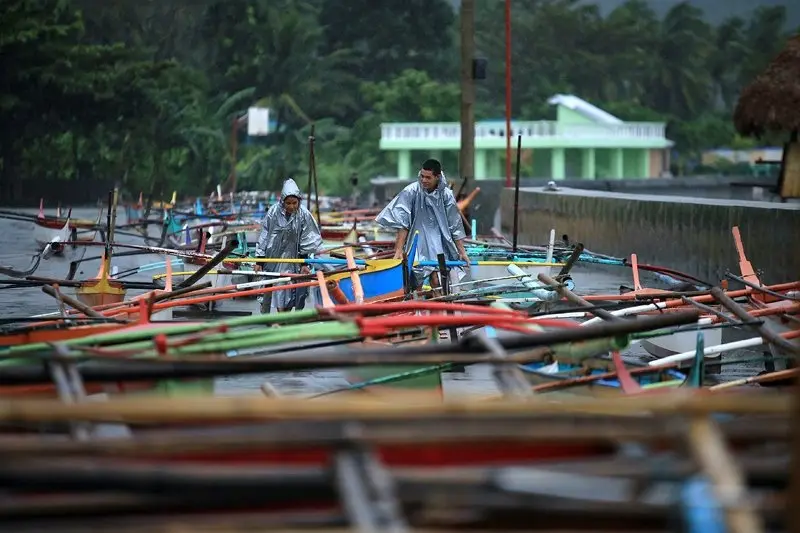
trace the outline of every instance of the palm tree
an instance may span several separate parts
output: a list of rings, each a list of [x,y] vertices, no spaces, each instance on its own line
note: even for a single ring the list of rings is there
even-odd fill
[[[741,71],[741,65],[748,56],[749,52],[746,41],[744,20],[738,17],[731,17],[720,24],[715,30],[715,46],[710,58],[710,73],[715,86],[715,97],[724,109],[731,109],[736,101],[740,87]]]
[[[702,11],[687,2],[681,2],[668,11],[662,22],[659,43],[655,60],[656,66],[649,85],[649,103],[654,109],[684,118],[695,116],[705,109],[710,99],[711,76],[707,68],[708,60],[712,52],[711,27],[704,21]]]
[[[211,52],[212,59],[221,73],[220,84],[232,91],[244,87],[254,87],[257,95],[262,98],[282,99],[274,110],[279,123],[298,121],[296,110],[291,109],[283,95],[287,95],[312,117],[326,116],[330,108],[342,114],[356,106],[355,98],[357,81],[346,68],[352,59],[352,53],[348,50],[322,51],[322,29],[317,23],[315,6],[305,3],[292,3],[287,0],[256,0],[252,2],[217,2],[207,12],[205,23],[205,39],[217,43]],[[300,118],[296,125],[300,125],[305,121]]]
[[[648,82],[652,77],[654,63],[652,57],[659,44],[660,23],[655,13],[648,3],[643,0],[629,0],[609,13],[602,27],[601,38],[597,44],[597,50],[603,54],[606,71],[598,80],[605,80],[606,90],[602,100],[613,101],[641,102],[645,97]]]
[[[231,95],[222,95],[204,100],[201,106],[192,106],[184,109],[183,114],[186,124],[179,132],[188,149],[188,167],[195,179],[200,178],[205,190],[212,188],[226,177],[231,167],[231,156],[230,137],[233,120],[244,112],[253,100],[255,89],[251,87],[239,91]]]

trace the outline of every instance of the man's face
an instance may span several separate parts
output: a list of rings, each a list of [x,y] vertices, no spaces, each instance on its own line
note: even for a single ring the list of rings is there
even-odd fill
[[[437,187],[438,183],[439,176],[435,175],[432,170],[426,170],[424,169],[420,171],[419,176],[420,182],[423,188],[424,189],[429,192],[433,191]]]
[[[294,196],[288,196],[284,199],[283,206],[286,213],[290,215],[297,211],[299,204],[299,199]]]

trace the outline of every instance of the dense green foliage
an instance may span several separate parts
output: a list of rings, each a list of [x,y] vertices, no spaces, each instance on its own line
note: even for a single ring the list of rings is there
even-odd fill
[[[130,192],[206,194],[227,178],[231,168],[230,137],[232,119],[254,104],[270,107],[278,124],[275,134],[253,139],[240,132],[237,168],[240,189],[273,187],[289,174],[305,181],[309,124],[315,123],[318,174],[325,193],[343,192],[353,172],[364,178],[394,172],[392,155],[378,151],[379,125],[382,121],[459,120],[458,17],[449,0],[261,0],[239,1],[207,0],[5,0],[0,29],[0,103],[1,202],[30,196],[40,183],[67,182],[86,188],[114,181]],[[643,0],[630,0],[603,16],[597,6],[575,0],[517,0],[513,8],[514,117],[541,120],[552,114],[546,99],[557,92],[572,92],[628,120],[665,120],[683,161],[710,147],[748,145],[734,135],[729,118],[739,90],[773,58],[789,33],[784,7],[759,7],[750,19],[730,18],[713,27],[690,2],[676,5],[660,18]],[[489,79],[478,83],[477,119],[503,116],[504,58],[503,1],[478,0],[476,40],[480,54],[489,59]]]

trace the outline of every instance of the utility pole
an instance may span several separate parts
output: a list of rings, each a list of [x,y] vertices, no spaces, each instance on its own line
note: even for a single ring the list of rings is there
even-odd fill
[[[475,92],[475,75],[474,71],[475,49],[474,31],[475,21],[475,0],[462,0],[460,18],[461,62],[460,84],[461,88],[461,111],[460,115],[461,133],[460,153],[459,162],[460,177],[472,179],[474,175],[475,150],[474,146],[475,132],[475,118],[474,114]]]
[[[505,82],[506,86],[505,107],[506,133],[506,177],[505,186],[510,188],[511,184],[512,165],[511,158],[511,138],[512,88],[511,66],[512,54],[511,27],[511,0],[505,0],[505,44],[506,48],[505,69]]]

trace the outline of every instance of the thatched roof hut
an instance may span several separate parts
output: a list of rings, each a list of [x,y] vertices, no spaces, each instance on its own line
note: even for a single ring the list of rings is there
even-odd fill
[[[790,38],[785,48],[754,81],[742,91],[734,113],[734,123],[737,130],[743,135],[758,137],[769,131],[790,133],[800,131],[800,35]]]

